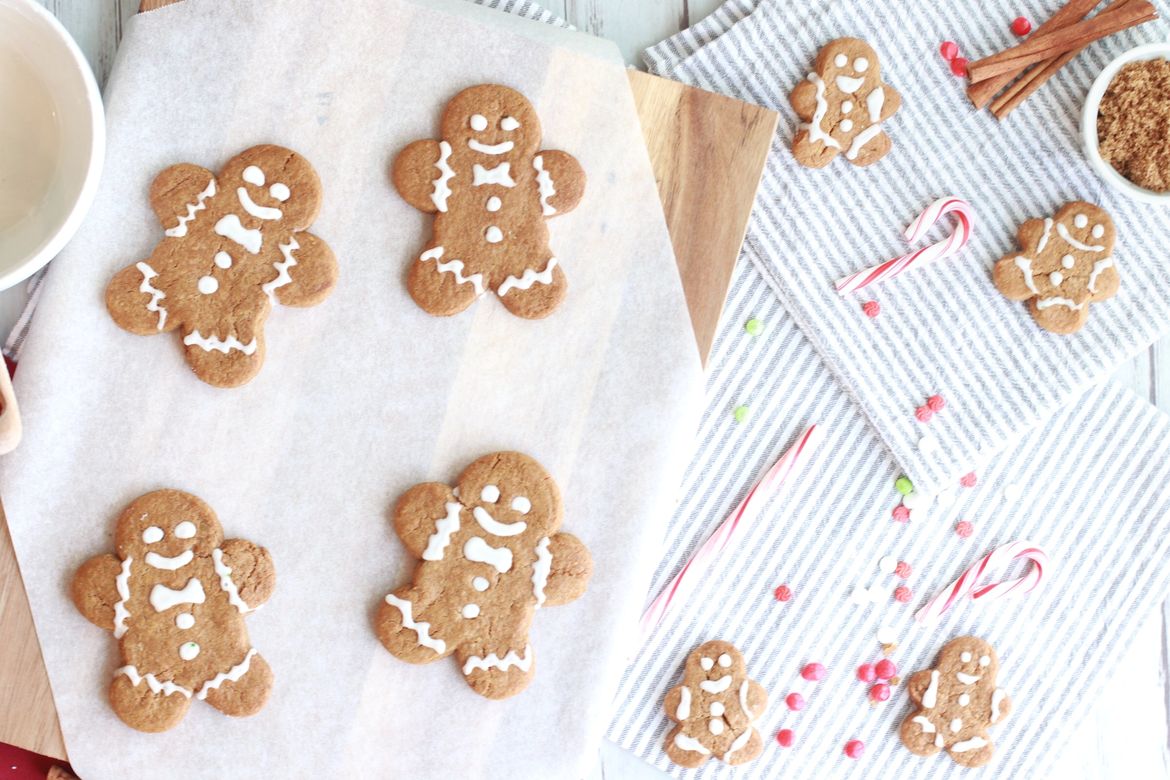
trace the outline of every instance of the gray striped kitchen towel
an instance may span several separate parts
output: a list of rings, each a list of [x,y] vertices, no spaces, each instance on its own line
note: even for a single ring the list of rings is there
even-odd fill
[[[811,462],[782,488],[735,549],[726,551],[686,602],[675,606],[634,658],[619,687],[608,738],[674,776],[694,778],[959,778],[971,774],[944,754],[925,759],[912,755],[898,742],[897,729],[910,709],[901,685],[889,701],[873,707],[853,670],[883,656],[876,636],[880,626],[892,629],[898,645],[890,657],[903,675],[928,666],[945,640],[970,633],[987,639],[1000,654],[999,684],[1013,697],[1013,713],[990,732],[998,753],[979,778],[1043,778],[1061,747],[1091,707],[1141,623],[1170,591],[1170,533],[1170,419],[1113,383],[1092,388],[977,472],[978,484],[960,491],[954,504],[904,526],[889,519],[899,467],[760,271],[763,261],[747,248],[751,263],[740,263],[709,365],[708,398],[696,452],[684,479],[681,500],[670,523],[651,592],[656,594],[808,423],[821,423],[827,435]],[[770,692],[768,707],[756,723],[765,740],[765,753],[753,763],[731,769],[714,759],[695,771],[672,766],[661,748],[670,726],[661,706],[667,690],[679,682],[685,655],[704,640],[730,640],[744,651],[751,674]],[[1052,557],[1044,587],[1017,600],[956,606],[928,629],[913,622],[914,610],[992,548],[1022,538],[1042,545]],[[856,606],[849,597],[857,586],[884,588],[889,595],[880,603]],[[887,555],[910,564],[909,579],[879,573],[877,561]],[[799,679],[801,665],[814,660],[828,666],[828,677],[815,685]],[[783,697],[802,690],[808,703],[802,712],[788,712]],[[783,750],[772,738],[779,728],[794,729],[797,745]],[[845,743],[857,738],[868,746],[860,761],[844,756]],[[764,334],[752,339],[741,326],[751,316],[766,322]],[[730,409],[749,400],[754,414],[743,424],[735,423]],[[891,592],[904,583],[914,594],[909,604],[895,601]],[[794,594],[787,604],[775,601],[773,589],[787,583]],[[969,539],[953,531],[960,518],[973,524]],[[1020,576],[1022,564],[995,576]]]
[[[1166,37],[1168,24],[1160,20],[1093,45],[1001,125],[988,112],[975,112],[936,50],[941,40],[955,39],[969,57],[991,52],[1014,42],[1007,22],[1020,13],[1042,21],[1060,5],[1056,0],[825,2],[730,0],[710,19],[646,52],[651,68],[687,82],[779,110],[783,115],[746,239],[759,268],[919,490],[931,495],[945,489],[1035,426],[1069,406],[1088,387],[1165,332],[1170,321],[1170,277],[1164,266],[1170,212],[1131,202],[1106,187],[1085,165],[1078,140],[1080,104],[1094,76],[1111,58],[1135,44]],[[1016,229],[1026,218],[1051,215],[1062,203],[1079,198],[1100,204],[1113,215],[1119,236],[1115,253],[1123,288],[1115,299],[1093,306],[1087,325],[1077,336],[1061,337],[1037,328],[1023,305],[1007,300],[994,289],[989,273],[994,261],[1015,249]],[[863,170],[839,158],[823,171],[799,167],[788,150],[798,120],[788,105],[787,93],[805,77],[821,45],[844,34],[865,38],[880,52],[883,78],[903,94],[903,108],[887,125],[894,146],[887,158]],[[909,251],[900,233],[926,205],[946,194],[970,200],[978,216],[974,239],[960,255],[842,298],[834,291],[834,279]],[[927,425],[913,413],[932,394],[942,394],[948,406]],[[883,309],[875,320],[863,315],[861,302],[875,299]],[[926,433],[940,446],[934,452],[919,446]],[[1163,17],[1170,8],[1158,0]]]

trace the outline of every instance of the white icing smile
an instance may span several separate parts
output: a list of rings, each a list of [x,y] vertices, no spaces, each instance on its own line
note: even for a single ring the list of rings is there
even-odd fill
[[[719,694],[726,691],[732,683],[732,675],[726,675],[717,680],[704,680],[700,682],[700,688],[706,692]]]
[[[473,512],[473,517],[484,530],[493,535],[503,537],[511,537],[522,533],[527,528],[525,521],[518,521],[514,523],[502,523],[496,520],[482,507],[474,507]]]
[[[475,151],[491,155],[499,155],[504,154],[510,151],[514,148],[514,142],[510,141],[503,142],[493,145],[484,144],[474,139],[468,140],[468,147]]]
[[[837,76],[836,81],[837,87],[842,91],[848,94],[853,94],[864,85],[864,78],[855,78],[844,76]]]
[[[264,220],[277,220],[281,219],[283,215],[281,210],[273,207],[267,207],[258,205],[252,200],[245,187],[237,187],[237,195],[241,205],[251,216]]]
[[[190,563],[193,558],[193,551],[187,550],[177,556],[169,557],[163,556],[153,552],[146,553],[145,558],[145,563],[153,568],[172,571],[180,568]]]
[[[978,675],[971,675],[960,672],[956,672],[956,678],[965,685],[972,685],[978,682],[982,677]]]

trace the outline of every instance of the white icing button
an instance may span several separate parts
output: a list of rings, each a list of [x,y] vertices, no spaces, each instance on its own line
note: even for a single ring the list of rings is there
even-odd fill
[[[1004,496],[1007,501],[1012,502],[1018,501],[1023,495],[1023,487],[1015,483],[1007,485],[1004,491]]]
[[[867,71],[869,66],[869,61],[864,57],[855,59],[854,63],[854,67],[855,71],[859,73],[863,73]]]
[[[472,584],[475,590],[481,592],[486,591],[489,586],[489,581],[485,578],[481,576],[478,576],[473,579]]]
[[[174,535],[181,539],[189,539],[195,537],[197,529],[194,522],[187,520],[180,523],[174,528]]]
[[[707,671],[711,670],[714,665],[714,659],[707,657],[703,657],[700,662],[702,668]]]
[[[963,651],[960,656],[961,662],[966,663],[970,662],[972,660],[972,656],[971,652]]]
[[[922,452],[927,454],[937,452],[940,447],[938,440],[934,437],[930,435],[924,435],[919,441],[919,448]]]
[[[479,114],[471,115],[470,121],[470,125],[473,130],[480,132],[487,129],[488,123],[485,117]]]
[[[478,617],[480,613],[480,608],[477,604],[469,603],[462,608],[462,616],[467,619],[472,619]]]
[[[853,124],[852,120],[844,119],[839,123],[839,127],[841,131],[846,132],[850,132],[853,128]]]
[[[731,666],[732,662],[731,657],[727,654],[721,654],[718,659],[719,666],[726,668]]]
[[[723,703],[717,701],[710,704],[710,712],[712,716],[719,717],[723,716],[725,712],[725,708]]]
[[[203,276],[198,280],[197,287],[199,292],[203,294],[208,295],[215,293],[218,289],[219,285],[217,280],[211,276]]]
[[[493,244],[501,242],[503,239],[503,232],[496,226],[490,226],[485,233],[485,238],[487,242]]]
[[[847,55],[843,54],[837,54],[834,60],[834,64],[838,67],[843,67],[848,64],[848,59]]]
[[[1077,214],[1074,219],[1074,223],[1075,227],[1079,228],[1083,228],[1087,226],[1088,222],[1088,218],[1083,214]]]
[[[265,182],[265,176],[262,170],[258,167],[254,165],[249,165],[243,172],[242,177],[245,182],[258,186],[263,186]]]
[[[270,196],[278,201],[283,202],[287,201],[291,194],[288,186],[281,182],[277,182],[270,187],[269,192]]]
[[[884,574],[891,574],[895,572],[897,564],[897,559],[892,556],[887,556],[880,558],[878,565],[879,571]]]
[[[1049,274],[1049,280],[1051,284],[1055,287],[1059,287],[1063,281],[1064,277],[1062,273],[1058,271],[1054,271]]]
[[[501,129],[510,132],[515,130],[520,127],[520,122],[513,117],[507,116],[502,119],[500,125]]]
[[[897,634],[893,628],[889,626],[881,626],[877,632],[877,639],[879,643],[884,645],[896,643]]]
[[[154,526],[150,526],[143,531],[142,538],[145,543],[149,544],[161,541],[164,537],[164,533],[161,528]]]
[[[1070,269],[1074,268],[1075,264],[1075,258],[1071,255],[1066,255],[1062,257],[1062,266],[1066,269]]]
[[[967,693],[962,693],[958,699],[958,703],[961,707],[965,707],[969,705],[970,701],[970,697]]]
[[[714,735],[720,735],[724,729],[724,724],[722,720],[718,718],[712,718],[709,722],[709,730]]]
[[[229,269],[232,265],[232,258],[226,251],[218,251],[213,258],[216,266],[222,269]]]
[[[531,509],[531,502],[526,496],[516,496],[511,503],[511,508],[516,511],[522,514],[527,514]]]
[[[981,667],[986,667],[990,665],[990,656],[985,655],[980,658],[979,662]]]
[[[502,206],[502,200],[497,196],[491,196],[486,203],[486,210],[489,212],[498,212]]]
[[[1094,238],[1100,238],[1104,235],[1105,231],[1105,227],[1100,224],[1093,226],[1091,233]]]
[[[182,630],[187,630],[194,626],[195,620],[193,616],[189,613],[181,613],[175,618],[175,623],[178,628]]]
[[[847,100],[842,103],[841,108],[841,112],[845,114],[851,113],[854,107],[854,102]]]
[[[199,655],[200,647],[197,643],[189,642],[182,645],[179,650],[179,654],[182,660],[187,661],[192,660]]]
[[[495,485],[489,484],[484,486],[481,492],[481,500],[488,503],[496,503],[500,496],[499,488]]]
[[[935,500],[938,506],[943,509],[946,509],[953,505],[956,499],[956,494],[950,490],[944,490],[936,496]]]

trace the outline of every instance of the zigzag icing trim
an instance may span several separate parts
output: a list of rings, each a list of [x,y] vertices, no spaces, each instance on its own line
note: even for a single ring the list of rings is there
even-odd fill
[[[130,597],[128,585],[132,559],[127,557],[122,563],[121,572],[116,578],[115,582],[119,600],[115,605],[115,625],[113,633],[114,637],[120,639],[128,629],[125,622],[131,615],[125,605]]]
[[[277,272],[277,276],[272,280],[261,285],[261,289],[268,297],[272,304],[276,304],[275,290],[292,282],[289,269],[297,264],[293,252],[301,247],[294,237],[290,237],[288,243],[277,245],[284,259],[273,263],[273,267]]]
[[[167,309],[159,305],[159,301],[166,297],[165,293],[153,286],[150,280],[160,275],[148,264],[140,261],[135,266],[143,275],[143,279],[139,287],[139,292],[150,294],[152,299],[145,305],[148,311],[156,312],[159,318],[157,327],[160,331],[164,329],[167,316]]]
[[[236,607],[239,612],[246,613],[255,610],[239,597],[238,589],[231,577],[233,570],[224,563],[222,549],[216,548],[211,553],[215,572],[219,576],[221,590],[226,593],[230,604]]]
[[[204,700],[211,691],[216,689],[227,681],[233,682],[237,681],[248,672],[252,658],[258,653],[254,648],[249,650],[242,661],[232,667],[226,672],[221,672],[202,686],[196,696],[199,700]]]
[[[429,648],[441,655],[445,653],[446,645],[443,640],[431,637],[430,632],[430,624],[426,622],[417,622],[413,619],[411,602],[388,593],[385,598],[386,603],[397,608],[402,615],[403,627],[414,631],[418,637],[419,644]]]
[[[247,345],[239,341],[237,337],[231,335],[225,340],[214,336],[204,337],[198,330],[194,330],[183,339],[184,345],[201,347],[205,351],[217,351],[226,355],[235,349],[251,357],[256,351],[259,345],[254,337]]]
[[[188,204],[186,216],[178,216],[178,225],[164,231],[165,235],[172,237],[183,237],[187,235],[188,229],[187,225],[195,218],[197,212],[206,208],[206,199],[213,196],[216,191],[215,179],[212,178],[205,189],[199,194],[197,202]]]
[[[447,201],[452,192],[448,182],[456,175],[448,162],[452,150],[449,143],[445,141],[440,141],[440,157],[434,165],[439,171],[440,175],[433,183],[432,201],[438,211],[443,213],[447,212]]]
[[[450,273],[454,275],[458,284],[471,283],[476,291],[477,295],[482,295],[485,291],[483,279],[483,275],[479,273],[464,275],[463,270],[465,266],[461,260],[455,259],[445,262],[441,260],[444,253],[444,247],[435,247],[420,255],[420,262],[435,260],[437,269],[441,273]]]
[[[530,671],[531,663],[530,645],[526,645],[522,656],[518,656],[515,650],[509,650],[502,659],[494,652],[483,658],[476,656],[469,656],[463,667],[464,676],[468,676],[475,671],[485,671],[490,668],[506,671],[515,666],[525,672]]]
[[[551,284],[553,279],[553,271],[559,262],[554,256],[548,262],[543,270],[538,272],[531,268],[525,269],[521,277],[510,276],[498,287],[497,294],[502,297],[513,289],[527,290],[536,282],[547,285]]]
[[[436,531],[429,537],[427,546],[421,556],[423,560],[434,561],[442,560],[445,548],[449,545],[452,535],[460,529],[460,513],[463,506],[457,502],[448,502],[445,506],[447,513],[445,517],[436,520]]]

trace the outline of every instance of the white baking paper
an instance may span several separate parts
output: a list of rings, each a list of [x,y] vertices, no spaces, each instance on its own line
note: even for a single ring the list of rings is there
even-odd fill
[[[346,3],[191,1],[132,20],[107,90],[110,153],[100,193],[84,227],[51,270],[17,380],[26,422],[25,442],[2,466],[0,484],[71,759],[85,780],[109,777],[566,777],[583,775],[592,762],[690,444],[701,391],[701,373],[680,283],[622,63],[613,45],[451,0],[424,5],[398,0],[352,0]],[[257,379],[234,391],[208,387],[189,373],[174,334],[145,338],[120,331],[105,311],[102,292],[115,270],[146,257],[162,234],[146,200],[152,176],[170,164],[189,161],[216,170],[236,152],[263,141],[285,145],[309,157],[324,181],[324,209],[311,230],[333,246],[341,266],[340,284],[324,305],[304,310],[277,307],[267,323],[267,360]],[[539,459],[559,482],[565,501],[565,528],[589,545],[597,566],[588,592],[579,602],[538,612],[531,637],[538,671],[528,691],[505,702],[488,701],[471,692],[451,659],[418,668],[393,659],[376,640],[370,621],[381,596],[408,579],[413,568],[388,521],[394,498],[417,481],[452,480],[471,459],[497,449],[519,449]],[[252,642],[276,670],[277,688],[261,714],[235,721],[196,701],[182,725],[163,735],[142,735],[121,724],[106,703],[106,689],[119,660],[113,637],[83,620],[68,598],[69,580],[86,557],[112,550],[113,519],[137,495],[166,485],[192,491],[215,507],[227,533],[268,546],[279,572],[275,596],[247,621]],[[545,148],[566,149],[580,160],[590,180],[580,208],[551,222],[552,243],[570,280],[569,295],[554,316],[535,322],[514,318],[490,295],[456,318],[432,318],[414,305],[404,287],[404,273],[430,233],[430,220],[397,197],[386,173],[394,154],[411,140],[434,136],[444,102],[465,86],[490,80],[512,85],[534,100],[544,126]]]

